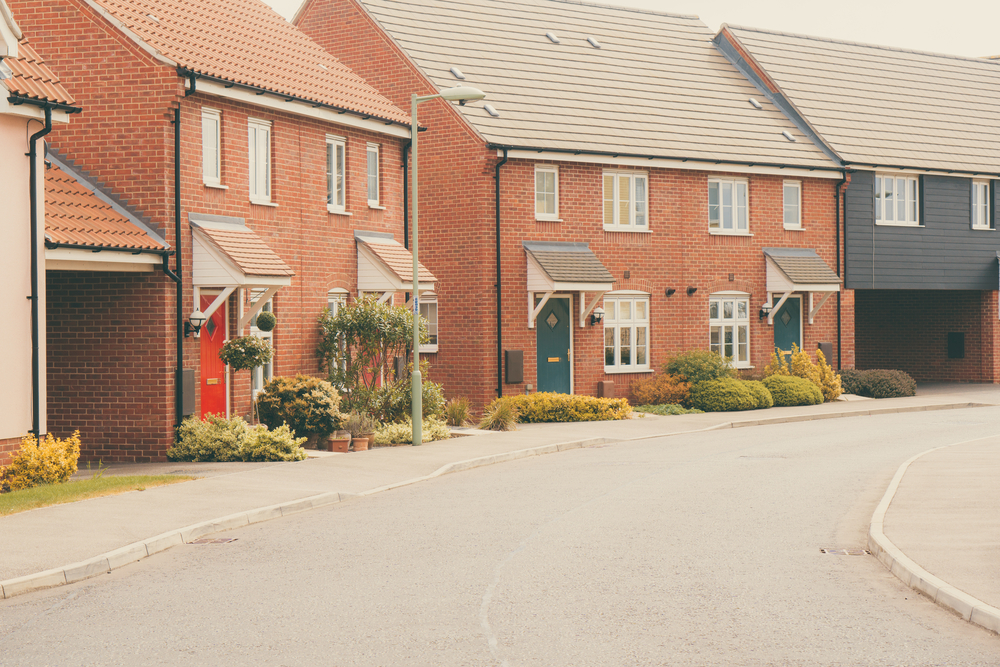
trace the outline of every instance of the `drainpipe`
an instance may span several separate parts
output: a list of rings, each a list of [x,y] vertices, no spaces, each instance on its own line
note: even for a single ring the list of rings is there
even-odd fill
[[[38,224],[39,226],[37,200],[38,194],[37,171],[37,141],[52,131],[52,108],[47,104],[44,108],[45,116],[45,127],[29,138],[29,163],[30,167],[29,184],[30,210],[30,234],[31,252],[30,257],[31,293],[28,298],[31,302],[32,340],[32,432],[36,439],[40,439],[41,412],[39,330],[39,305]]]
[[[495,166],[495,229],[496,237],[495,242],[496,264],[496,318],[497,340],[497,396],[502,398],[503,392],[502,327],[502,293],[501,270],[501,255],[500,204],[501,194],[500,169],[508,160],[508,148],[503,148],[503,158]]]
[[[404,247],[409,249],[408,211],[409,209],[408,204],[409,200],[408,193],[408,163],[409,151],[413,140],[405,142],[402,150],[403,188],[403,198],[404,202],[403,213],[403,221],[404,227],[403,231]]]
[[[176,285],[176,349],[177,367],[175,377],[175,427],[179,427],[183,420],[183,401],[184,397],[183,384],[183,358],[184,328],[182,268],[181,237],[182,230],[181,203],[181,169],[180,165],[181,149],[181,111],[179,103],[174,112],[175,139],[174,152],[174,179],[175,231],[175,267],[173,276],[166,267],[167,258],[164,258],[164,272],[174,280]]]
[[[841,229],[840,224],[841,196],[842,188],[847,181],[847,172],[843,171],[843,179],[836,184],[835,206],[836,210],[835,224],[836,234],[836,272],[838,277],[842,277],[841,264]],[[841,300],[843,285],[841,290],[837,292],[837,338],[838,342],[837,349],[837,367],[839,371],[842,367],[842,304]],[[844,238],[846,242],[846,223],[845,221],[844,234]],[[845,219],[846,217],[846,203],[845,205]]]

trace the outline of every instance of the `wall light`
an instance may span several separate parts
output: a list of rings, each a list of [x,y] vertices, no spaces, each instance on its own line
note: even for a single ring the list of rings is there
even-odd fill
[[[184,336],[189,338],[192,334],[196,337],[199,337],[201,328],[207,320],[207,318],[200,309],[196,309],[185,323],[184,330]]]
[[[597,306],[592,312],[590,318],[590,322],[592,326],[602,323],[604,318],[605,312],[603,308]]]

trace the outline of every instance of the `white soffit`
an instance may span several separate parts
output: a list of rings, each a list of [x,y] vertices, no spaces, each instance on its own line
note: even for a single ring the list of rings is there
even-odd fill
[[[133,254],[127,251],[103,250],[97,252],[90,250],[66,248],[45,249],[45,270],[109,271],[114,272],[154,272],[162,263],[162,256],[158,254],[146,253]]]

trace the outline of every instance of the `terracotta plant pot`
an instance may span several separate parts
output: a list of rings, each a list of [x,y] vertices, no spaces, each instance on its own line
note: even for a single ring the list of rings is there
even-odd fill
[[[351,441],[353,447],[353,451],[357,452],[360,451],[366,451],[369,446],[369,439],[365,437],[357,436],[359,437],[353,437]]]
[[[372,433],[361,433],[359,436],[367,439],[367,443],[369,450],[375,446],[374,439],[375,441],[375,435],[372,431]]]
[[[351,437],[344,437],[332,436],[327,440],[328,447],[328,451],[346,453],[348,452],[351,441]]]

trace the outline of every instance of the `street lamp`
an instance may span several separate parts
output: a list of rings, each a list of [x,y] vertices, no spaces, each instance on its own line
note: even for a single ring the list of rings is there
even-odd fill
[[[485,93],[475,88],[466,86],[458,86],[446,90],[438,94],[424,96],[412,95],[411,102],[412,197],[413,313],[413,366],[411,392],[412,446],[419,446],[422,442],[422,382],[419,364],[419,346],[420,342],[419,325],[420,314],[419,310],[418,241],[418,153],[417,149],[418,137],[417,106],[421,103],[433,99],[440,98],[450,102],[457,101],[462,105],[467,101],[479,100],[485,98]]]

